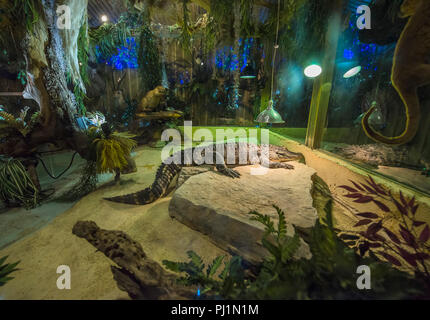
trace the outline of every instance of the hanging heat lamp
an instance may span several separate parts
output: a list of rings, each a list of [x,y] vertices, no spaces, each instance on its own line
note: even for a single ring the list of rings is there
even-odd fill
[[[263,123],[285,123],[281,116],[273,107],[274,102],[273,101],[273,94],[274,76],[276,56],[277,51],[279,47],[278,42],[279,33],[280,13],[280,0],[278,0],[278,13],[277,24],[276,39],[274,47],[274,51],[272,65],[271,89],[271,98],[268,103],[267,109],[266,109],[259,114],[254,122]]]
[[[255,121],[255,122],[264,123],[285,123],[281,116],[273,107],[273,100],[268,101],[268,107],[262,112],[258,115]]]
[[[242,79],[255,79],[256,77],[255,72],[249,63],[248,63],[244,69],[241,76],[239,77]]]

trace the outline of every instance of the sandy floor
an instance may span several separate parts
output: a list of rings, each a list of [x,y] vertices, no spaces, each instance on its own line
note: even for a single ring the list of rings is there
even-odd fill
[[[138,173],[123,176],[123,183],[118,186],[106,186],[84,198],[70,209],[56,218],[47,226],[0,251],[0,256],[10,255],[9,261],[21,260],[20,270],[14,274],[16,278],[0,289],[0,296],[4,299],[125,299],[129,297],[117,288],[110,270],[111,262],[101,253],[96,253],[94,248],[84,240],[72,235],[71,231],[74,224],[79,220],[94,220],[101,228],[124,231],[141,244],[150,257],[160,262],[164,259],[179,261],[187,260],[186,253],[190,249],[198,253],[208,262],[216,256],[225,254],[202,235],[171,219],[168,214],[168,205],[170,198],[165,198],[151,205],[143,206],[131,206],[113,203],[103,200],[102,197],[137,191],[152,183],[157,166],[160,161],[160,150],[152,149],[140,149],[137,154]],[[56,288],[57,277],[56,270],[59,265],[68,265],[71,269],[71,290],[62,291]]]
[[[225,254],[202,235],[171,219],[168,214],[169,197],[165,198],[146,206],[131,206],[104,201],[102,197],[117,195],[141,190],[152,182],[160,159],[160,149],[138,149],[137,156],[138,173],[122,177],[123,183],[118,186],[105,186],[83,199],[42,229],[0,251],[0,256],[10,255],[10,261],[21,260],[20,270],[14,274],[16,278],[0,289],[0,297],[7,299],[127,299],[127,295],[117,288],[110,271],[111,262],[102,254],[98,252],[84,240],[75,237],[71,232],[73,225],[79,220],[94,220],[101,228],[124,231],[141,244],[148,255],[159,262],[164,259],[184,261],[188,250],[194,250],[208,262],[218,255]],[[349,179],[361,181],[362,177],[345,167],[327,159],[307,148],[294,142],[285,143],[290,150],[303,153],[309,166],[313,167],[328,185],[336,198],[341,200],[344,191],[337,186],[350,183]],[[334,213],[337,226],[344,230],[350,229],[358,220],[340,204],[336,203]],[[70,266],[72,274],[72,289],[68,291],[58,290],[56,286],[57,275],[56,268],[62,264]],[[418,212],[420,220],[428,221],[430,216],[429,207],[423,205]],[[366,206],[361,206],[362,211],[367,211]],[[345,201],[346,206],[353,203]]]

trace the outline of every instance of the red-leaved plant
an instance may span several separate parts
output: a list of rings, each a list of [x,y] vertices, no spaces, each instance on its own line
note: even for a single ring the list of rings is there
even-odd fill
[[[430,276],[427,263],[430,259],[429,251],[430,227],[426,222],[417,220],[416,216],[419,206],[416,202],[414,197],[409,199],[400,192],[397,198],[388,190],[383,186],[377,183],[369,176],[365,183],[355,182],[351,180],[352,186],[345,185],[339,186],[349,192],[345,197],[352,199],[354,203],[363,204],[373,203],[380,209],[376,212],[360,212],[355,214],[359,220],[353,227],[362,229],[366,225],[366,231],[355,232],[360,236],[356,242],[357,247],[362,256],[371,249],[375,249],[374,253],[383,257],[392,264],[396,266],[402,266],[401,259],[411,266],[416,274],[424,277],[429,284],[430,282]],[[390,230],[384,222],[390,219]],[[395,221],[394,226],[391,221]]]

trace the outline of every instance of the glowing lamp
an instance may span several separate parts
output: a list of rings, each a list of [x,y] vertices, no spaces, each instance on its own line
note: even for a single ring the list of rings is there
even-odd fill
[[[361,66],[357,66],[347,71],[343,76],[345,78],[350,78],[356,76],[359,72],[360,74],[360,72],[362,68]]]
[[[313,64],[315,65],[311,65],[305,68],[304,73],[306,77],[313,78],[317,77],[322,73],[322,69],[319,65]]]
[[[102,15],[104,16],[101,16],[101,21],[103,22],[107,22],[108,21],[108,17],[106,15]]]

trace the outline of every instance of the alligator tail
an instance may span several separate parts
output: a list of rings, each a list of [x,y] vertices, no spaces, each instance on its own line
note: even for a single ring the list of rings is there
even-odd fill
[[[135,193],[109,198],[105,198],[105,200],[120,203],[136,205],[143,205],[151,203],[159,199],[167,194],[169,186],[179,172],[181,168],[175,164],[166,164],[162,163],[157,171],[155,180],[151,186],[141,191]]]

